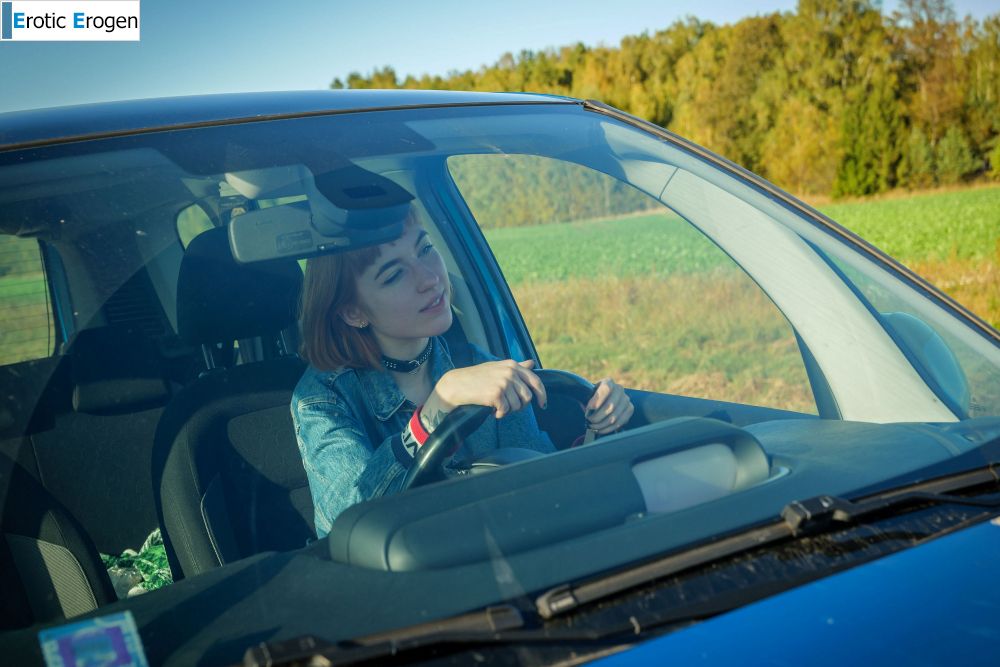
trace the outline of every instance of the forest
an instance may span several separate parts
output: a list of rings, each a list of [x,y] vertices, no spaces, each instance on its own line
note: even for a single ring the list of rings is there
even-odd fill
[[[599,100],[667,128],[722,155],[800,196],[835,198],[872,195],[898,189],[916,190],[986,179],[1000,180],[1000,12],[979,20],[958,17],[948,0],[905,0],[889,15],[871,0],[800,0],[795,11],[750,17],[722,26],[691,17],[654,32],[624,37],[618,46],[572,44],[546,50],[504,54],[494,64],[441,76],[400,76],[389,66],[333,80],[331,88],[401,88],[539,92]]]

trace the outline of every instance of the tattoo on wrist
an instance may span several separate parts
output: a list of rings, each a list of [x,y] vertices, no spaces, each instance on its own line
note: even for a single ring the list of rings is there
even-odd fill
[[[427,409],[426,407],[420,411],[420,421],[428,433],[433,432],[440,424],[449,413],[448,411],[435,409]]]

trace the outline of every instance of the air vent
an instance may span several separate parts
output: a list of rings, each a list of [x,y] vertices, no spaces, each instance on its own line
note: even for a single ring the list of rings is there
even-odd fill
[[[115,292],[109,297],[104,306],[105,314],[109,324],[128,324],[134,326],[151,338],[157,338],[169,332],[163,312],[145,270],[142,269],[131,277]]]
[[[106,295],[102,308],[107,324],[133,326],[151,338],[161,337],[171,331],[158,298],[146,272],[141,255],[135,245],[136,233],[132,225],[123,223],[100,228],[78,242],[78,249],[86,255],[89,268],[99,294]]]

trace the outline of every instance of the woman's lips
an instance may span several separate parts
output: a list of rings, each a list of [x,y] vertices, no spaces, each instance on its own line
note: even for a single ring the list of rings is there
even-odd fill
[[[436,314],[438,312],[443,309],[446,302],[444,293],[442,293],[434,300],[429,304],[423,308],[419,312]]]

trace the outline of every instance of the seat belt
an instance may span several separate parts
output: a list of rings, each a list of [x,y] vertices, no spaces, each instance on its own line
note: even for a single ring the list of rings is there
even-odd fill
[[[472,349],[472,345],[466,342],[453,343],[449,346],[453,365],[457,368],[461,368],[471,366],[473,360]]]

